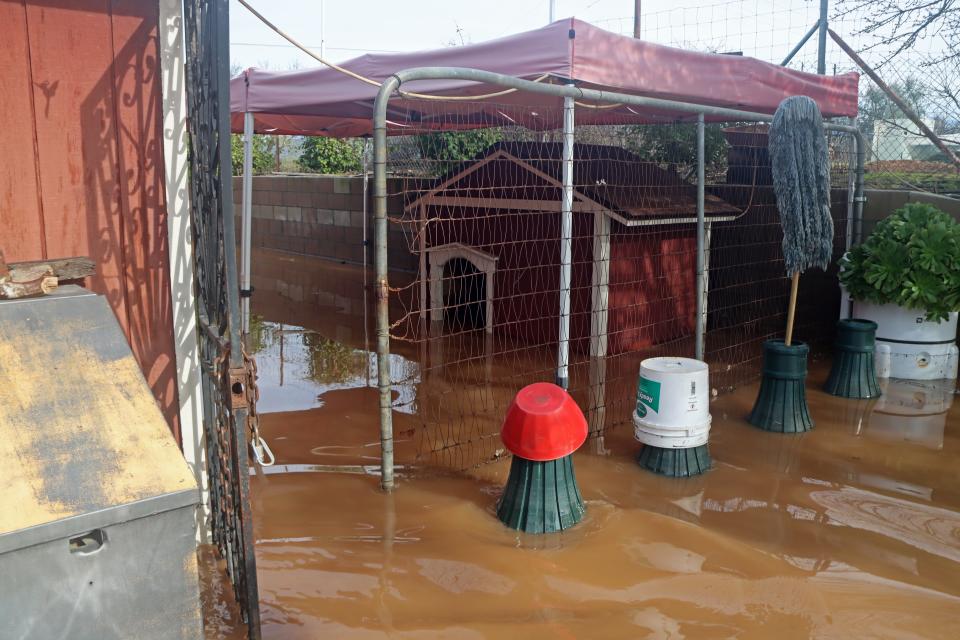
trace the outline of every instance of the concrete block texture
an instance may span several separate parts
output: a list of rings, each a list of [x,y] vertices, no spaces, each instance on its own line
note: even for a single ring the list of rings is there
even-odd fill
[[[363,178],[350,176],[272,175],[253,177],[253,216],[252,241],[255,246],[361,264],[364,260],[363,231],[365,221],[370,245],[367,252],[368,261],[373,261],[373,214],[372,181],[368,183],[368,201],[365,213],[363,198]],[[410,253],[404,233],[391,225],[388,241],[391,269],[416,270],[418,258]],[[402,180],[389,179],[388,213],[395,216],[402,214],[403,198],[397,194],[403,189]],[[234,177],[235,202],[240,203],[241,178]],[[237,229],[240,229],[239,205],[237,211]]]

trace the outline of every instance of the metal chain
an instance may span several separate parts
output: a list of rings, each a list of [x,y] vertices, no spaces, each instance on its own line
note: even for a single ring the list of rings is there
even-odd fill
[[[262,466],[272,466],[275,461],[275,456],[267,443],[259,433],[259,418],[256,408],[256,404],[259,399],[259,389],[257,383],[257,366],[255,358],[248,354],[245,345],[241,345],[244,365],[247,375],[245,390],[248,408],[248,422],[250,433],[250,443],[256,462]]]

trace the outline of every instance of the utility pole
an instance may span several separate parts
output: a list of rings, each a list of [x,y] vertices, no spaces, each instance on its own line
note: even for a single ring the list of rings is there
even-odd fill
[[[829,0],[820,0],[820,13],[818,29],[818,52],[817,73],[821,75],[826,75],[826,49],[828,25],[828,10]]]
[[[641,38],[641,0],[635,0],[634,5],[634,18],[633,37],[637,39]]]
[[[556,0],[549,0],[548,7],[549,5],[549,19],[548,23],[552,24],[556,18]]]
[[[324,0],[320,0],[319,8],[320,12],[320,56],[321,58],[325,57],[325,11]]]

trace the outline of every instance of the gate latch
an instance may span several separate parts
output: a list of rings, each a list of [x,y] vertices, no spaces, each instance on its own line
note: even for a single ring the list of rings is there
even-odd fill
[[[248,397],[246,388],[249,377],[249,373],[245,366],[229,368],[230,394],[230,407],[232,410],[244,408],[249,408]]]

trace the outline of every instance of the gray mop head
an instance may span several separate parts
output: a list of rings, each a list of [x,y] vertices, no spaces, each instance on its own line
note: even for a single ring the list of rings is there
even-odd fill
[[[769,146],[774,188],[784,234],[782,243],[787,275],[802,272],[811,267],[827,268],[832,258],[834,229],[830,211],[830,168],[821,113],[815,101],[805,96],[794,96],[784,100],[776,110],[769,132]]]

